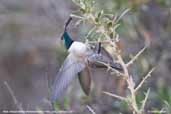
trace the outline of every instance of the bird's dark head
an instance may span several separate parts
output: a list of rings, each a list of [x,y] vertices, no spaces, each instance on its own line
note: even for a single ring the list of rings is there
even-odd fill
[[[72,38],[70,36],[67,31],[67,28],[70,23],[72,19],[72,17],[69,17],[69,18],[66,22],[64,26],[64,31],[61,37],[61,40],[65,40],[64,41],[65,46],[68,50],[73,42]]]

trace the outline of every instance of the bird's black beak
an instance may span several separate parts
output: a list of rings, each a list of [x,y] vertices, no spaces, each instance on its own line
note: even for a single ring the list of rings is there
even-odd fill
[[[72,17],[69,17],[64,26],[64,32],[66,32],[67,30],[67,28],[70,23],[72,19]],[[63,37],[64,33],[63,33],[61,37],[61,40],[63,40]]]
[[[68,17],[70,18],[66,21],[64,28],[65,32],[66,31],[68,26],[70,23],[72,19],[72,17]]]

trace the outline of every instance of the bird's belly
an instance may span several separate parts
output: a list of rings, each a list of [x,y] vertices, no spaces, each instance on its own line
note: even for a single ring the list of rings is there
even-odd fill
[[[80,42],[74,42],[69,49],[69,52],[74,54],[78,56],[82,56],[86,55],[87,48],[85,44]]]

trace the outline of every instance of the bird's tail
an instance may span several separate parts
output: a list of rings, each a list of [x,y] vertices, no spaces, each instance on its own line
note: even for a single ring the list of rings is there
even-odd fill
[[[123,70],[122,66],[118,63],[114,62],[111,62],[110,65],[111,67],[119,71],[123,71]]]

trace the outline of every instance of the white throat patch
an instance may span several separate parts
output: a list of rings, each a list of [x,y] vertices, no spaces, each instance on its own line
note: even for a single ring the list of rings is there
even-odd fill
[[[86,53],[87,49],[86,43],[85,45],[84,43],[75,41],[76,42],[73,42],[68,51],[71,53],[80,54],[78,55],[83,54],[84,55]]]

